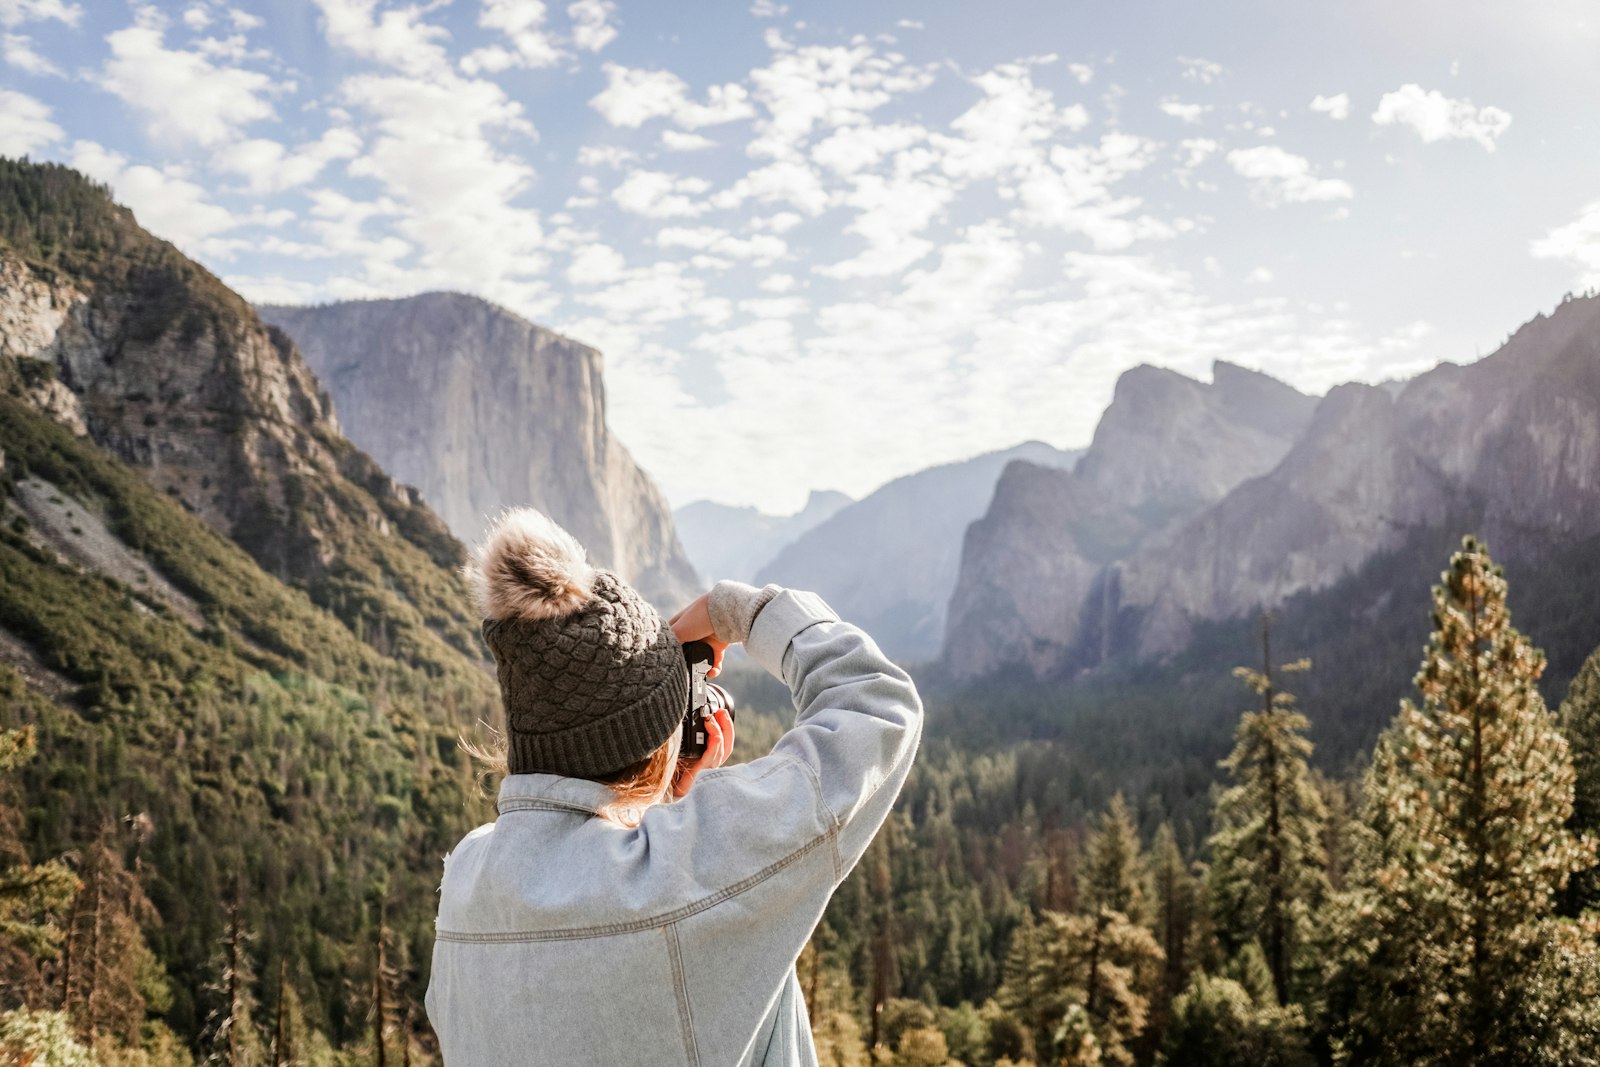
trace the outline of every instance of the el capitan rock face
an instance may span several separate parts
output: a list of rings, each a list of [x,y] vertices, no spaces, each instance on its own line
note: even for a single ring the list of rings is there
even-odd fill
[[[665,498],[606,427],[601,353],[483,300],[457,293],[429,293],[403,299],[344,302],[320,307],[262,306],[261,315],[293,337],[333,396],[346,432],[400,479],[414,485],[462,541],[474,542],[494,515],[507,506],[530,505],[543,509],[581,540],[595,563],[616,570],[662,609],[674,610],[697,592],[694,571],[679,544]]]
[[[1262,420],[1242,405],[1216,407],[1223,419],[1248,418],[1251,424],[1222,434],[1188,434],[1200,486],[1223,487],[1229,470],[1241,476],[1218,498],[1189,510],[1167,488],[1186,484],[1167,468],[1174,458],[1151,442],[1166,425],[1196,425],[1192,399],[1179,411],[1146,404],[1136,421],[1121,389],[1102,423],[1122,422],[1118,433],[1097,432],[1096,448],[1117,444],[1114,456],[1087,455],[1069,484],[1009,470],[989,514],[971,529],[946,641],[953,674],[973,678],[1009,665],[1026,665],[1038,678],[1058,677],[1120,654],[1156,657],[1184,648],[1196,620],[1234,618],[1275,604],[1300,591],[1324,588],[1423,530],[1443,527],[1479,533],[1507,560],[1600,532],[1600,296],[1567,300],[1552,314],[1531,320],[1492,355],[1470,366],[1443,364],[1396,389],[1350,384],[1331,390],[1276,458],[1223,443],[1283,437],[1296,423]],[[1115,468],[1098,499],[1082,494],[1087,474]],[[961,633],[997,634],[995,642],[955,638]],[[1194,389],[1167,384],[1170,398],[1194,393]],[[1096,522],[1120,532],[1109,540],[1094,531]],[[1143,437],[1127,425],[1151,424],[1153,432]]]

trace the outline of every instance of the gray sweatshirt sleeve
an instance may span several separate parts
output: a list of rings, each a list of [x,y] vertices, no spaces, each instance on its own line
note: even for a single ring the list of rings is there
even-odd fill
[[[865,632],[840,620],[828,605],[813,593],[783,589],[758,610],[744,647],[759,664],[788,685],[797,711],[794,725],[776,744],[772,754],[797,758],[807,764],[816,778],[823,805],[837,829],[842,875],[855,865],[886,818],[906,778],[918,747],[923,721],[922,703],[909,676],[888,659]]]

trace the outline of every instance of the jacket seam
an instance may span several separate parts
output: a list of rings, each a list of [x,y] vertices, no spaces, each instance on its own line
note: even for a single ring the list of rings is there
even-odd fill
[[[436,940],[467,943],[512,943],[571,940],[619,935],[653,929],[680,922],[726,900],[743,893],[767,880],[824,844],[834,845],[839,829],[835,826],[810,840],[794,851],[757,872],[695,902],[656,916],[627,922],[548,930],[476,933],[436,930]]]
[[[677,922],[666,924],[663,930],[666,938],[677,998],[683,1040],[688,1063],[696,1067],[701,1063],[694,1028],[693,1012],[688,997],[687,984],[680,943],[677,933]]]

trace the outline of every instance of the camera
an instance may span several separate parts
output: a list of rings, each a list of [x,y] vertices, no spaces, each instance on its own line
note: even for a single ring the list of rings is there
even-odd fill
[[[726,708],[731,722],[735,714],[733,697],[724,688],[709,680],[707,675],[714,662],[714,654],[710,645],[702,640],[684,643],[683,650],[690,673],[690,691],[689,704],[683,719],[680,758],[694,760],[703,755],[707,747],[708,735],[703,720],[719,711]]]

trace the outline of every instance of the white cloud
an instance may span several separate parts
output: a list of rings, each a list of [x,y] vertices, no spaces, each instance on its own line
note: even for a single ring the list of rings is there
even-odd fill
[[[1579,270],[1573,287],[1579,290],[1600,289],[1600,201],[1595,201],[1583,208],[1571,222],[1551,230],[1545,236],[1530,243],[1530,251],[1533,257],[1564,260]]]
[[[925,23],[919,20],[901,18],[895,22],[896,28],[907,29],[914,29],[918,30],[925,29]]]
[[[796,279],[792,275],[781,273],[766,275],[758,284],[758,288],[765,292],[778,293],[784,293],[792,291],[797,285]]]
[[[461,79],[445,68],[431,80],[367,73],[347,78],[341,88],[342,100],[371,119],[372,131],[359,130],[367,146],[348,166],[349,175],[375,179],[397,216],[391,228],[415,249],[417,259],[406,274],[396,273],[394,262],[380,255],[367,264],[367,282],[391,287],[468,289],[531,315],[547,306],[546,283],[540,279],[546,267],[539,211],[518,203],[531,186],[535,172],[526,162],[498,144],[507,134],[530,140],[536,135],[517,104],[494,82]]]
[[[770,28],[766,39],[775,54],[769,65],[750,72],[755,96],[768,113],[756,122],[758,137],[746,148],[749,155],[781,160],[797,158],[817,127],[832,129],[865,121],[868,114],[901,95],[917,91],[932,83],[932,71],[907,64],[899,54],[880,54],[868,44],[856,43],[846,46],[811,46],[795,48]]]
[[[1211,106],[1197,103],[1186,103],[1174,98],[1169,97],[1161,100],[1158,104],[1159,110],[1165,114],[1191,124],[1198,123],[1205,114],[1211,110]]]
[[[1450,98],[1435,90],[1424,90],[1416,83],[1408,83],[1382,97],[1371,119],[1377,125],[1400,125],[1412,128],[1426,144],[1451,139],[1471,139],[1490,152],[1494,151],[1497,140],[1512,123],[1512,115],[1494,106],[1477,107],[1468,100]]]
[[[1064,130],[1076,132],[1089,124],[1089,113],[1079,105],[1058,107],[1052,92],[1033,83],[1029,67],[1052,61],[1054,57],[1038,59],[1002,65],[971,79],[985,96],[950,123],[960,137],[935,136],[931,142],[942,151],[939,164],[944,173],[966,182],[1019,172],[1037,166],[1041,156],[1040,145]]]
[[[63,130],[52,121],[50,108],[36,99],[14,91],[0,89],[0,156],[19,157],[29,155],[63,138]]]
[[[331,161],[356,157],[361,147],[361,139],[347,128],[335,128],[327,131],[319,140],[304,144],[292,150],[277,142],[264,139],[251,139],[227,145],[212,157],[212,166],[221,172],[242,175],[246,180],[246,190],[254,194],[269,194],[304,185],[314,180]]]
[[[618,169],[638,158],[633,151],[624,147],[613,145],[586,145],[580,147],[577,154],[577,161],[580,166],[589,167],[607,167]]]
[[[192,255],[227,258],[229,247],[218,238],[245,223],[230,211],[210,201],[207,192],[198,184],[189,180],[183,168],[172,166],[159,169],[143,164],[130,165],[126,158],[91,141],[77,141],[71,149],[70,165],[111,187],[117,200],[132,209],[143,227]]]
[[[588,102],[615,127],[636,128],[655,118],[669,118],[682,127],[693,129],[749,118],[754,114],[745,89],[736,83],[709,87],[705,104],[690,100],[687,85],[676,75],[668,71],[631,68],[607,62],[602,68],[607,78],[607,87]]]
[[[617,37],[618,32],[609,20],[615,12],[615,4],[609,0],[578,0],[567,7],[567,13],[573,24],[573,44],[582,51],[599,52]]]
[[[1250,271],[1246,276],[1245,281],[1250,284],[1264,284],[1272,282],[1275,276],[1271,269],[1264,267],[1257,267]]]
[[[1348,199],[1354,196],[1353,188],[1343,180],[1314,177],[1309,160],[1276,146],[1261,146],[1230,151],[1226,158],[1237,174],[1251,181],[1253,195],[1268,204],[1307,202]]]
[[[859,254],[843,261],[814,267],[815,273],[835,279],[869,278],[897,274],[924,258],[935,248],[933,242],[918,235],[930,225],[952,200],[956,192],[949,181],[939,176],[928,179],[902,174],[887,178],[876,174],[865,174],[855,180],[853,189],[842,198],[842,204],[856,208],[858,212],[844,231],[863,238],[867,245]]]
[[[1330,96],[1316,95],[1309,106],[1311,111],[1326,114],[1332,119],[1341,121],[1346,119],[1350,112],[1350,98],[1346,92]]]
[[[617,281],[624,276],[626,269],[624,257],[616,249],[601,243],[595,243],[580,247],[573,252],[565,274],[568,281],[576,285],[585,286],[602,285]]]
[[[637,170],[630,173],[612,192],[612,200],[625,211],[650,218],[690,217],[704,213],[711,206],[702,195],[710,190],[710,184],[702,178],[678,176],[658,171]]]
[[[656,234],[655,243],[662,248],[682,247],[729,259],[749,261],[758,266],[767,266],[786,255],[789,246],[781,238],[768,234],[759,234],[749,238],[739,238],[717,227],[666,227]]]
[[[500,30],[513,48],[510,65],[535,69],[550,67],[558,63],[564,54],[543,27],[547,9],[542,0],[483,0],[478,22],[481,27]],[[490,55],[493,63],[499,63],[507,54],[502,49],[474,52],[463,60],[463,70],[474,74],[475,57]],[[582,0],[573,7],[585,8],[596,6],[594,0]],[[601,4],[599,30],[604,30],[605,5]],[[486,65],[486,70],[501,70],[504,66]]]
[[[1066,66],[1070,74],[1082,85],[1090,84],[1094,76],[1094,68],[1088,64],[1078,63],[1070,63]]]
[[[715,194],[711,202],[719,209],[735,208],[752,199],[761,203],[774,203],[792,207],[807,216],[819,215],[829,205],[829,195],[817,172],[802,162],[782,160],[757,169],[743,176],[730,187]]]
[[[161,23],[142,14],[138,23],[106,36],[112,54],[100,77],[100,84],[144,116],[154,138],[212,146],[233,139],[245,125],[277,117],[266,96],[280,88],[265,74],[235,67],[218,67],[202,54],[165,48]]]
[[[774,0],[754,0],[749,12],[757,18],[774,18],[781,17],[789,11],[789,6]]]
[[[1045,164],[1033,167],[1017,188],[1022,205],[1017,216],[1026,222],[1085,235],[1100,250],[1119,250],[1141,240],[1168,238],[1175,232],[1170,225],[1150,216],[1134,214],[1143,203],[1136,197],[1112,195],[1113,185],[1150,165],[1157,158],[1158,142],[1125,133],[1108,133],[1097,143],[1052,146]]]
[[[211,16],[203,6],[196,4],[183,11],[182,20],[185,25],[192,30],[201,31],[207,28],[211,23]]]
[[[6,63],[28,74],[43,76],[61,76],[62,72],[56,65],[33,48],[31,39],[23,34],[8,34],[0,35],[0,50]]]
[[[711,139],[702,135],[667,128],[662,130],[660,139],[662,147],[669,151],[697,151],[716,147],[717,143]]]
[[[809,155],[814,162],[840,175],[848,175],[877,166],[885,157],[904,150],[927,138],[927,131],[919,125],[897,124],[864,124],[842,127],[814,146]]]
[[[386,10],[380,16],[376,11],[377,0],[314,0],[323,13],[324,28],[330,43],[354,54],[413,75],[436,73],[450,68],[450,58],[442,43],[450,36],[444,28],[421,22],[422,10],[416,7]]]
[[[265,27],[265,19],[236,8],[228,10],[229,19],[236,30],[243,32],[248,32]]]
[[[1180,65],[1182,75],[1185,79],[1203,84],[1210,84],[1218,80],[1224,73],[1224,69],[1220,64],[1200,58],[1179,57],[1178,61]]]
[[[78,4],[60,0],[0,0],[0,25],[11,27],[31,21],[57,20],[75,27],[81,18],[83,10]]]

